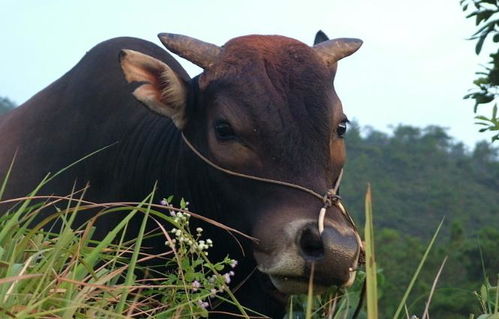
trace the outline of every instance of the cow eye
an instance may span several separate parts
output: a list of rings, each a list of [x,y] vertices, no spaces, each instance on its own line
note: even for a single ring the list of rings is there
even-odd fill
[[[216,120],[214,127],[217,139],[222,140],[228,140],[233,139],[236,137],[234,131],[232,127],[228,122],[221,120],[217,121]]]
[[[339,124],[336,130],[338,137],[343,138],[347,130],[347,121],[339,123]]]

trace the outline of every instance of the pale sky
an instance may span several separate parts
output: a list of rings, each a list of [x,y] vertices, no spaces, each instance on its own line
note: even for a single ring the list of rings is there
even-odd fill
[[[449,128],[449,134],[469,145],[489,136],[477,132],[478,128],[473,123],[472,101],[461,99],[471,87],[479,63],[487,61],[486,53],[477,58],[474,53],[474,42],[465,40],[476,30],[472,21],[466,19],[459,5],[459,0],[437,0],[417,1],[395,0],[266,1],[206,0],[109,1],[25,0],[0,0],[0,75],[0,96],[6,96],[20,104],[58,78],[75,65],[86,52],[99,42],[118,36],[134,36],[160,44],[156,36],[160,32],[180,33],[221,45],[233,37],[249,34],[280,34],[311,44],[317,30],[321,29],[331,37],[356,37],[364,40],[364,45],[357,53],[340,61],[335,86],[347,115],[364,126],[368,125],[387,132],[391,125],[409,124],[421,127],[434,124]],[[179,58],[192,77],[199,73],[199,69]],[[489,115],[490,111],[484,108],[482,113]]]

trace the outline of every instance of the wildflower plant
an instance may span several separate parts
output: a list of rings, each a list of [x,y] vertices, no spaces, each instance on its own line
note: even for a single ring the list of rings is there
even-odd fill
[[[212,263],[208,258],[209,250],[214,244],[212,239],[205,237],[203,228],[198,227],[191,231],[190,223],[191,215],[188,211],[188,202],[183,199],[180,200],[179,210],[172,205],[173,196],[161,200],[161,204],[168,208],[172,220],[173,227],[165,234],[167,238],[165,244],[174,252],[174,258],[168,259],[167,266],[174,271],[168,273],[164,282],[165,289],[162,302],[175,306],[169,307],[165,314],[170,314],[174,313],[178,316],[187,316],[207,317],[209,309],[215,308],[220,300],[234,299],[228,285],[235,274],[234,269],[237,265],[237,261],[226,256],[221,262]]]
[[[162,201],[162,205],[153,204],[154,191],[141,203],[111,203],[99,204],[83,201],[84,191],[75,191],[66,197],[39,196],[45,201],[35,202],[32,198],[6,201],[18,203],[0,217],[0,318],[128,318],[138,316],[146,316],[150,318],[204,318],[219,300],[232,303],[247,317],[245,310],[236,300],[228,286],[237,262],[227,257],[216,263],[209,262],[208,253],[214,242],[204,236],[202,227],[191,231],[189,225],[191,214],[187,211],[188,203],[182,199],[178,208],[173,208],[172,199]],[[99,216],[119,213],[119,223],[101,239],[93,240],[94,223]],[[142,240],[151,236],[164,236],[167,252],[147,253],[143,250]],[[130,240],[125,239],[125,231],[134,216],[142,220],[140,231]],[[90,209],[99,210],[95,216],[81,225],[74,223],[77,214],[83,214]],[[152,259],[161,260],[165,255],[167,273],[151,267],[143,262]],[[172,229],[159,232],[147,233],[145,225],[150,218],[159,221],[160,229]],[[31,227],[34,216],[42,209],[49,215],[41,224]],[[52,220],[60,222],[61,228],[46,230],[42,227]],[[68,203],[60,208],[54,205],[62,200]],[[137,278],[137,271],[145,275],[141,278]],[[148,275],[153,272],[157,273],[152,277]],[[164,213],[165,206],[170,212]],[[30,196],[35,197],[35,190]]]

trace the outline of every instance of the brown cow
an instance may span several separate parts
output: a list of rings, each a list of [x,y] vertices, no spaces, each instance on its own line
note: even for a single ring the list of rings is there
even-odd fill
[[[347,119],[332,84],[338,60],[355,52],[362,42],[355,39],[333,39],[310,47],[296,40],[281,36],[250,35],[232,39],[221,47],[184,36],[160,33],[160,39],[168,49],[203,68],[203,73],[192,80],[170,55],[152,43],[132,38],[116,38],[97,45],[69,72],[21,106],[0,118],[0,178],[4,175],[16,149],[17,158],[5,195],[11,197],[27,194],[49,170],[53,172],[97,149],[119,142],[73,167],[46,186],[43,193],[67,195],[75,181],[92,184],[86,198],[95,201],[136,201],[148,194],[156,180],[161,194],[172,194],[189,199],[193,210],[257,238],[258,242],[243,241],[244,256],[235,242],[225,232],[212,228],[210,236],[215,240],[214,257],[230,256],[239,260],[234,285],[238,284],[257,268],[257,272],[236,292],[243,306],[276,318],[283,314],[286,295],[306,291],[311,265],[315,264],[315,289],[320,291],[332,285],[350,285],[353,279],[360,251],[358,236],[352,224],[336,205],[327,205],[323,231],[319,233],[317,220],[324,203],[321,199],[337,180],[345,160],[344,136]],[[104,234],[117,221],[104,218],[97,227],[97,235]],[[163,241],[156,243],[159,250],[165,245]],[[252,177],[274,180],[265,182]]]

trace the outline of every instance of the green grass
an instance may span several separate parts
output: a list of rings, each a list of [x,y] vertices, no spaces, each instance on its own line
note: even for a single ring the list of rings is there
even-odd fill
[[[188,227],[190,215],[185,206],[177,209],[169,204],[170,214],[163,214],[159,208],[166,209],[163,205],[154,204],[153,192],[144,201],[135,204],[115,203],[103,205],[83,201],[84,189],[64,198],[31,196],[21,200],[0,218],[0,318],[129,318],[142,314],[156,318],[187,317],[207,317],[207,304],[214,304],[222,300],[233,303],[244,317],[249,312],[239,304],[228,287],[226,278],[233,260],[227,258],[213,264],[207,257],[207,251],[211,245],[203,244],[201,228],[193,235]],[[97,220],[108,214],[119,214],[120,222],[100,240],[93,240]],[[166,250],[160,255],[153,254],[142,247],[143,240],[152,236],[164,236]],[[143,262],[154,258],[163,259],[173,272],[161,272],[157,269],[144,267]],[[142,220],[137,236],[127,241],[124,235],[134,216]],[[89,210],[97,211],[97,215],[78,227],[74,224],[77,214],[84,214]],[[51,212],[50,216],[34,227],[28,227],[37,213],[42,210]],[[161,225],[156,233],[146,233],[146,222],[151,219]],[[44,225],[56,219],[61,226],[58,232],[42,229]],[[154,273],[154,277],[138,279],[137,271],[144,273]],[[165,229],[169,224],[175,231]],[[58,208],[62,203],[67,202],[63,208]]]

